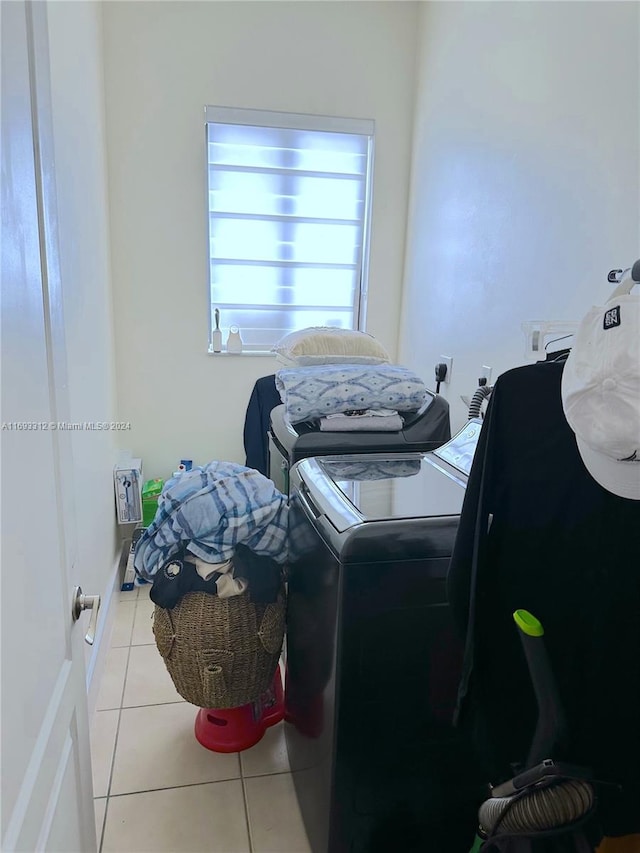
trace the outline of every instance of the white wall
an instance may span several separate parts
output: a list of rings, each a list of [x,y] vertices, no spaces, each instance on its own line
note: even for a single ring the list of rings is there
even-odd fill
[[[242,431],[246,407],[255,379],[277,369],[272,357],[208,356],[207,246],[203,108],[206,104],[368,118],[376,120],[376,150],[368,328],[395,354],[399,318],[413,110],[417,4],[410,2],[108,2],[103,5],[112,245],[117,349],[118,415],[134,426],[127,440],[143,458],[147,477],[168,475],[182,456],[201,464],[215,458],[243,462]]]
[[[68,375],[71,420],[75,422],[115,421],[114,361],[109,258],[105,136],[104,123],[104,86],[101,57],[101,13],[97,3],[63,1],[48,4],[53,123],[58,203],[60,255],[67,343]],[[88,594],[105,594],[116,551],[116,530],[112,471],[116,456],[115,432],[88,430],[72,432],[78,548],[73,580]]]
[[[459,396],[473,393],[482,364],[493,366],[493,376],[525,361],[525,339],[519,325],[526,320],[579,320],[592,304],[605,300],[611,288],[605,278],[609,269],[634,262],[640,252],[639,4],[624,2],[422,3],[419,36],[420,45],[400,359],[429,376],[440,354],[454,356],[451,385],[442,387],[451,404],[453,427],[463,424],[467,414]]]

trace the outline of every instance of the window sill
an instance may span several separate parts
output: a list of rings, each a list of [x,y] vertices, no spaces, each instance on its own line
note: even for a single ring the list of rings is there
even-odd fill
[[[208,355],[218,357],[248,357],[246,356],[255,357],[268,357],[275,358],[276,354],[270,351],[260,351],[244,350],[238,353],[234,352],[230,352],[223,350],[219,352],[215,352],[209,348],[207,352]]]

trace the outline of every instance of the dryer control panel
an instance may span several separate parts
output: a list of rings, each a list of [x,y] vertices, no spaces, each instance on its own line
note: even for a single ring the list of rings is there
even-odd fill
[[[431,453],[451,465],[467,477],[470,471],[483,421],[479,418],[473,418],[448,442]]]

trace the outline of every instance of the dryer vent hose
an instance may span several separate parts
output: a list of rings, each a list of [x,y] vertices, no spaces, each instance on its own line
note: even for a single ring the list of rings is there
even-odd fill
[[[479,824],[487,835],[515,834],[556,829],[574,822],[585,816],[593,808],[595,800],[594,790],[591,784],[585,781],[570,779],[550,786],[534,788],[523,794],[486,800],[479,809]]]
[[[479,418],[481,415],[481,409],[483,401],[491,395],[493,388],[485,384],[478,387],[473,396],[469,405],[469,410],[468,419]]]

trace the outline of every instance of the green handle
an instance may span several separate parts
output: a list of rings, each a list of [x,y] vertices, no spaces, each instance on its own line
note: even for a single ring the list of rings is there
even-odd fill
[[[553,758],[554,752],[563,742],[566,732],[566,723],[562,706],[553,673],[544,642],[544,628],[540,621],[527,610],[519,609],[512,614],[520,633],[520,637],[529,670],[538,708],[538,719],[533,739],[526,762],[525,770],[536,766],[544,760]]]
[[[513,613],[513,618],[517,626],[525,635],[533,637],[540,637],[544,635],[544,629],[540,621],[528,611],[520,608]]]

